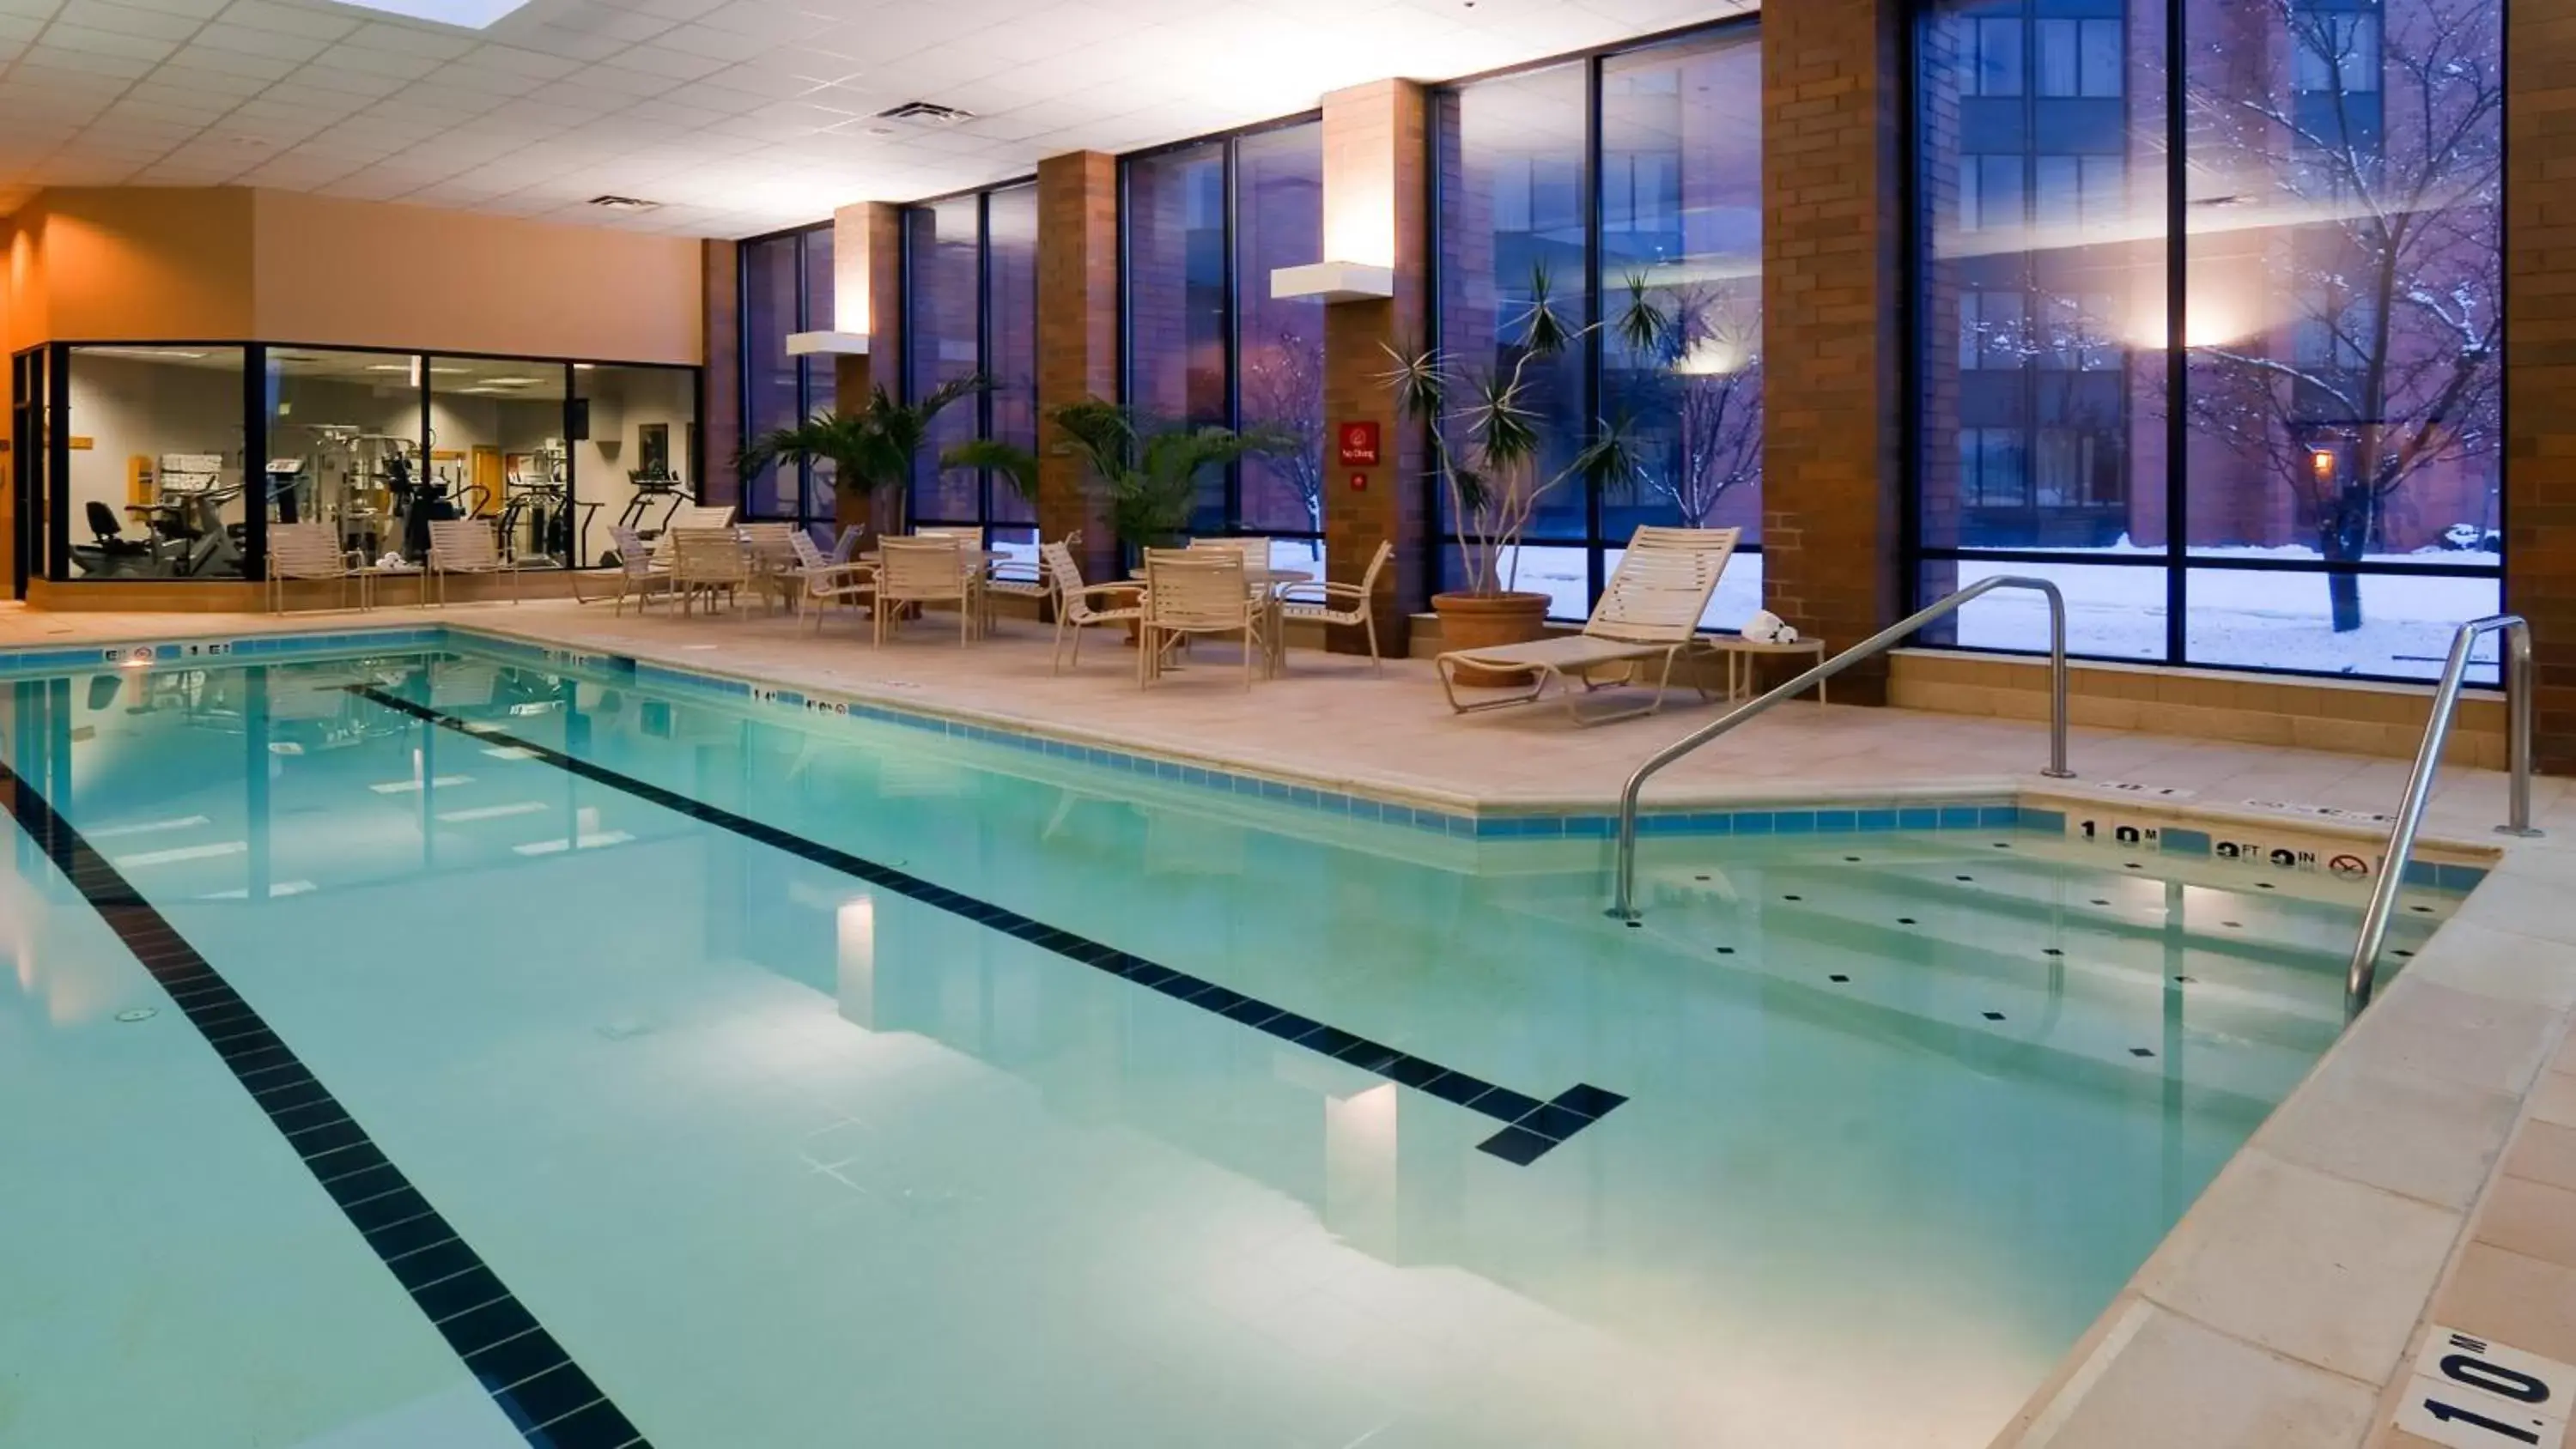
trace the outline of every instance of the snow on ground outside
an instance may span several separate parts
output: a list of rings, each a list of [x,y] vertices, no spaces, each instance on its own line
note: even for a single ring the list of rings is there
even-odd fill
[[[2361,580],[2364,627],[2338,636],[2331,628],[2325,575],[2198,567],[2189,572],[2188,657],[2197,665],[2437,678],[2457,624],[2498,611],[2501,587],[2495,579],[2369,575]],[[2161,660],[2166,643],[2165,571],[2150,567],[1961,560],[1957,580],[1962,587],[1998,573],[2032,575],[2056,582],[2067,597],[2070,651],[2115,659]],[[1971,649],[2045,651],[2049,637],[2046,603],[2036,592],[1997,591],[1960,611],[1956,643]],[[1521,549],[1517,587],[1551,595],[1551,617],[1578,621],[1589,612],[1583,549],[1530,546]],[[1702,623],[1709,628],[1735,628],[1761,605],[1761,556],[1740,554],[1731,562]],[[2493,552],[2430,550],[2421,553],[2371,555],[2368,562],[2497,566]],[[2318,561],[2314,549],[2234,547],[2198,550],[2195,559]],[[2479,644],[2471,682],[2494,683],[2495,639]],[[2122,546],[2102,553],[2160,557],[2162,550]],[[1617,566],[1618,550],[1605,555],[1604,571]]]

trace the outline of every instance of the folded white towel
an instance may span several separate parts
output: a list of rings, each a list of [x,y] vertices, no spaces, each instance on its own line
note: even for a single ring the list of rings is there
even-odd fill
[[[1775,615],[1767,611],[1758,611],[1743,627],[1742,636],[1752,642],[1787,644],[1798,642],[1800,637],[1797,631]]]

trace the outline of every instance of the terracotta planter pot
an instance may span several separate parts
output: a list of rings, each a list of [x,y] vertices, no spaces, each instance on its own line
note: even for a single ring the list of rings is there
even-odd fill
[[[1531,641],[1543,636],[1550,595],[1532,592],[1513,592],[1488,595],[1449,593],[1435,594],[1430,602],[1441,623],[1442,650],[1447,651],[1488,648]],[[1456,683],[1470,687],[1525,687],[1534,681],[1532,672],[1524,670],[1490,670],[1462,667],[1455,670]]]

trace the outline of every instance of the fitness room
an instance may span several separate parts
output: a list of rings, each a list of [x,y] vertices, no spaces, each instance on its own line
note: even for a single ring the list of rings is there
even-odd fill
[[[494,520],[502,551],[522,572],[602,566],[616,525],[653,530],[696,482],[696,368],[234,344],[59,344],[27,360],[39,372],[61,371],[56,398],[65,418],[48,461],[21,496],[27,543],[26,575],[52,582],[246,580],[258,522],[326,522],[348,553],[395,573],[422,566],[432,519],[471,516]]]
[[[272,525],[322,523],[349,562],[369,567],[370,601],[391,605],[422,600],[432,521],[486,519],[515,578],[458,578],[455,599],[576,594],[579,571],[614,566],[612,534],[621,524],[649,534],[707,482],[701,438],[704,260],[695,240],[239,188],[47,190],[0,222],[9,264],[0,317],[10,353],[9,497],[0,514],[11,591],[44,609],[256,608]],[[290,585],[289,607],[329,606],[338,592]]]

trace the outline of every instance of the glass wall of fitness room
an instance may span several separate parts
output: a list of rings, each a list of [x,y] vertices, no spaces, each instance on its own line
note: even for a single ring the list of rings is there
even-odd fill
[[[1271,298],[1270,272],[1324,256],[1322,123],[1312,114],[1128,155],[1121,160],[1123,400],[1156,422],[1270,429],[1292,445],[1277,454],[1242,461],[1203,479],[1193,533],[1271,538],[1275,562],[1321,573],[1324,470],[1323,310],[1318,298]]]
[[[799,331],[832,329],[835,317],[833,224],[827,221],[743,241],[739,249],[741,344],[739,386],[743,437],[748,440],[794,424],[833,404],[836,382],[832,356],[789,356],[786,338]],[[827,459],[808,462],[772,463],[740,479],[742,516],[746,519],[830,526],[835,520],[833,465]]]
[[[1642,46],[1479,77],[1433,93],[1437,331],[1442,350],[1472,369],[1508,370],[1518,363],[1537,276],[1582,339],[1524,375],[1544,442],[1541,477],[1561,471],[1589,440],[1597,419],[1627,417],[1643,457],[1635,475],[1594,486],[1570,479],[1544,497],[1517,557],[1517,588],[1550,594],[1552,616],[1582,619],[1639,524],[1743,528],[1743,541],[1702,621],[1709,628],[1735,628],[1761,607],[1762,352],[1758,21],[1748,17]],[[1676,323],[1663,346],[1637,351],[1615,325],[1637,292]],[[1461,583],[1454,509],[1442,495],[1441,584]]]
[[[653,511],[655,477],[694,469],[698,368],[230,342],[54,343],[12,372],[42,374],[46,402],[13,409],[14,452],[45,456],[21,497],[21,580],[238,580],[259,576],[271,523],[326,521],[345,550],[373,559],[393,552],[420,563],[428,520],[449,510],[492,519],[522,568],[595,564],[615,518]]]
[[[903,218],[905,338],[901,386],[906,399],[915,403],[949,382],[981,373],[995,383],[989,392],[948,405],[936,418],[912,480],[911,517],[920,524],[982,528],[990,546],[1034,564],[1037,536],[1035,506],[1005,479],[984,470],[942,470],[936,462],[939,450],[974,437],[994,438],[1037,449],[1037,194],[1034,182],[1016,182],[907,206]]]
[[[2501,0],[2301,0],[2251,8],[2210,0],[1929,0],[1917,27],[1915,560],[1924,601],[1994,572],[2044,572],[2067,589],[2077,651],[2117,659],[2397,678],[2437,674],[2455,623],[2496,611],[2501,595]],[[1962,612],[1953,639],[1967,648],[2044,648],[2044,614],[1999,594]]]

